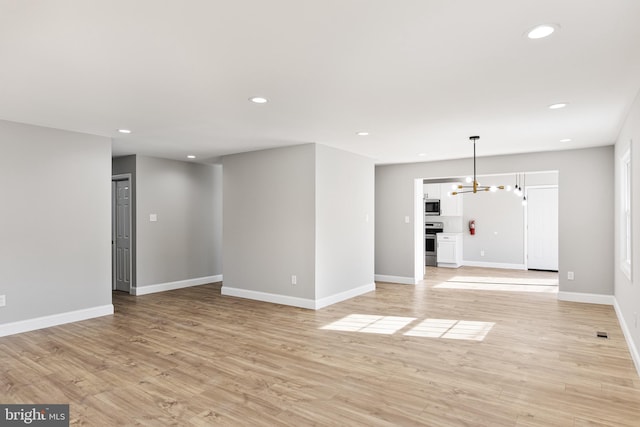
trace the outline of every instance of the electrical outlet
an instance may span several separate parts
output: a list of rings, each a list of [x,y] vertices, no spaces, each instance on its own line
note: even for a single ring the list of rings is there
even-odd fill
[[[485,251],[483,250],[480,251],[480,256],[483,257],[485,256]]]
[[[2,307],[6,305],[6,295],[0,295],[0,307]]]
[[[292,285],[296,285],[297,283],[297,277],[296,275],[292,275],[291,278],[291,283]]]
[[[634,326],[637,330],[638,326],[638,317],[639,317],[637,312],[634,312]]]
[[[574,272],[570,271],[567,274],[567,279],[570,280],[574,280]]]

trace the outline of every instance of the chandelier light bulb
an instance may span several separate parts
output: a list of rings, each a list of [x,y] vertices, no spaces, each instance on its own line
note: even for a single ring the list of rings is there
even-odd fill
[[[472,178],[469,176],[468,175],[465,179],[466,184],[467,183],[471,183],[472,182]]]
[[[509,192],[510,190],[511,192],[512,188],[510,185],[506,185],[505,188],[505,190]]]
[[[490,186],[489,190],[492,192],[496,192],[497,191],[497,187],[495,185],[491,185],[493,186]]]

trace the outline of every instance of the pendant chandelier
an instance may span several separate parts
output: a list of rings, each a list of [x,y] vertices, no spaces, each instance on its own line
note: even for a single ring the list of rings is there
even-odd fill
[[[455,195],[467,193],[475,193],[483,191],[490,191],[494,192],[498,190],[505,190],[505,185],[495,186],[496,185],[488,186],[483,186],[479,184],[477,180],[476,169],[476,141],[481,137],[477,136],[470,136],[469,138],[473,143],[473,180],[471,181],[472,185],[458,185],[456,191],[451,192],[451,195]],[[466,180],[469,182],[469,179]]]
[[[522,205],[525,206],[527,205],[527,200],[525,192],[526,188],[526,175],[524,172],[520,178],[520,174],[516,174],[516,185],[515,183],[513,194],[518,197],[522,197]]]

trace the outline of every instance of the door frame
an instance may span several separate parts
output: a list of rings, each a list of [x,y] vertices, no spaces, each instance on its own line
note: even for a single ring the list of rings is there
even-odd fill
[[[133,208],[130,204],[129,212],[128,212],[130,228],[130,239],[129,262],[129,277],[131,277],[129,295],[136,295],[133,277],[133,264],[134,236],[132,220],[132,212]],[[114,183],[118,181],[128,181],[129,186],[132,190],[130,193],[131,197],[130,198],[132,204],[134,202],[133,198],[132,175],[131,173],[127,173],[123,174],[112,175],[111,180],[113,190]],[[115,290],[115,278],[116,274],[115,255],[115,241],[112,240],[112,291]],[[113,230],[116,223],[114,214],[115,204],[114,196],[112,191],[112,239],[114,238]]]
[[[528,210],[526,207],[524,210],[524,240],[523,238],[524,246],[524,266],[525,270],[528,270]],[[553,188],[557,189],[559,199],[559,193],[560,189],[558,184],[548,184],[544,185],[533,185],[525,187],[525,196],[528,200],[528,193],[529,189],[536,189]],[[555,215],[559,215],[559,205]]]

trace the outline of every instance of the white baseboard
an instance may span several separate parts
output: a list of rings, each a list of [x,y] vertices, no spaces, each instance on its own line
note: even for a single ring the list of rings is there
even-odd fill
[[[613,295],[596,294],[588,293],[558,291],[558,300],[564,301],[584,303],[598,304],[607,305],[614,305],[615,299]]]
[[[280,304],[302,308],[311,309],[315,309],[315,301],[311,299],[269,293],[238,288],[233,288],[223,285],[221,289],[221,294],[223,295],[255,300],[272,303]]]
[[[413,285],[417,284],[417,282],[414,278],[410,277],[394,276],[384,275],[380,275],[376,274],[373,279],[377,282],[382,282],[393,283]]]
[[[375,282],[326,297],[317,300],[263,292],[236,288],[232,288],[222,285],[221,292],[222,295],[231,296],[266,302],[291,306],[308,309],[316,310],[354,297],[375,290]]]
[[[522,270],[526,270],[526,266],[523,264],[500,263],[492,262],[469,261],[464,260],[462,264],[464,266],[481,267],[490,268],[507,269]]]
[[[219,282],[223,280],[223,275],[213,275],[215,276],[210,276],[165,283],[142,286],[138,286],[134,288],[132,294],[137,296],[166,291],[201,285],[211,283]]]
[[[618,304],[617,299],[614,298],[614,308],[620,325],[635,366],[639,376],[640,376],[640,354],[637,346],[636,346],[629,328],[625,321],[624,317],[622,316],[622,312]]]
[[[319,309],[360,295],[373,291],[375,291],[376,287],[375,283],[371,283],[356,288],[345,291],[326,297],[320,299],[316,299],[315,304],[315,309]]]
[[[41,329],[68,323],[70,323],[113,314],[115,309],[111,303],[106,305],[51,315],[4,324],[0,325],[0,337]]]

